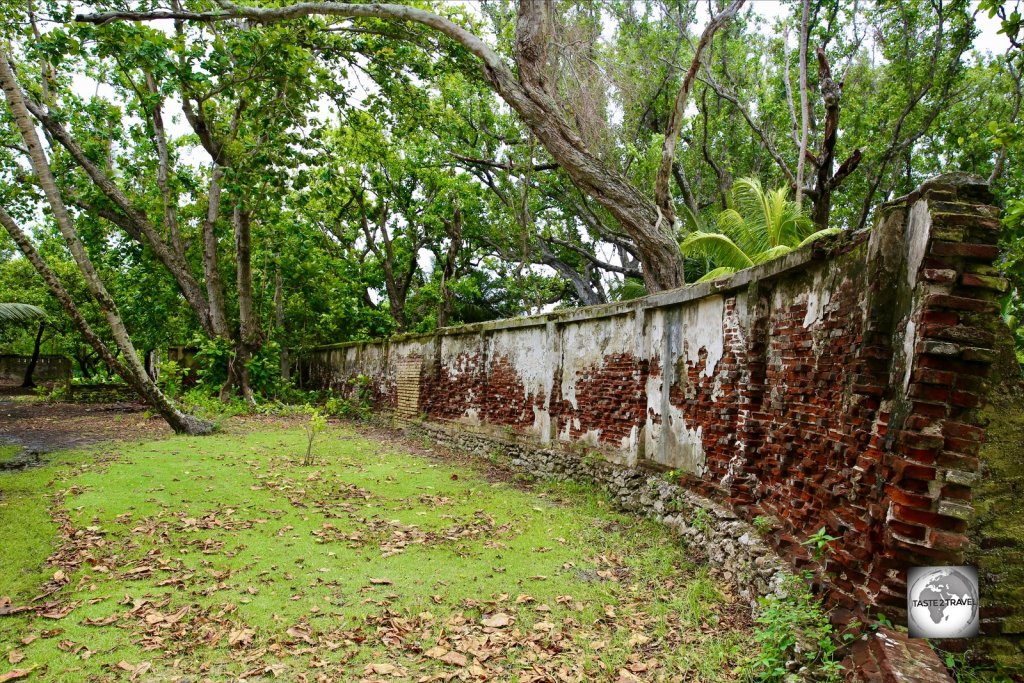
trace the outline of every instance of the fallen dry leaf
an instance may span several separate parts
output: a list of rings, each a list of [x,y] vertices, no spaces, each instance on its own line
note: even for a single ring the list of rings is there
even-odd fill
[[[364,669],[364,674],[367,675],[373,674],[382,675],[392,675],[397,671],[397,667],[393,664],[387,663],[370,663]]]
[[[506,627],[512,622],[512,618],[506,613],[499,612],[483,619],[481,622],[485,627],[499,628]]]
[[[12,665],[17,664],[25,659],[25,653],[17,649],[13,649],[8,652],[8,662]]]
[[[7,681],[11,681],[27,677],[27,676],[38,667],[34,664],[32,667],[25,669],[19,669],[13,670],[4,674],[0,674],[0,683],[6,683]]]
[[[372,585],[393,585],[393,583],[390,579],[382,578],[370,578],[369,581]]]
[[[247,647],[252,644],[255,633],[253,629],[244,628],[230,631],[228,638],[229,646],[233,648],[238,647]]]
[[[460,653],[452,651],[438,658],[439,660],[449,664],[461,667],[465,667],[468,662],[467,657]]]

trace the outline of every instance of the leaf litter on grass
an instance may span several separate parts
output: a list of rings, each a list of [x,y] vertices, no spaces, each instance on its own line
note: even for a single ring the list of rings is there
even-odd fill
[[[529,492],[353,437],[324,441],[316,469],[298,466],[301,433],[273,429],[121,447],[118,460],[66,472],[53,511],[63,542],[49,559],[52,577],[26,611],[11,614],[15,601],[0,599],[0,642],[17,644],[17,666],[38,666],[50,680],[160,680],[449,681],[728,680],[751,640],[747,610],[688,561],[678,539],[652,524],[610,513],[601,498],[576,487],[545,487]]]

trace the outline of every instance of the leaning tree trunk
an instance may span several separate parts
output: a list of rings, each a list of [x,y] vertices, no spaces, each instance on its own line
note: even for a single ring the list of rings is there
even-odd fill
[[[124,359],[124,363],[116,363],[121,375],[168,423],[176,432],[192,434],[209,433],[214,425],[183,413],[176,408],[147,375],[120,316],[115,302],[106,289],[84,247],[61,196],[45,153],[38,138],[33,121],[5,51],[0,50],[0,82],[12,114],[29,154],[30,162],[60,230],[91,294],[97,303],[111,329],[115,341]],[[4,212],[4,225],[27,257],[32,245],[16,223]],[[36,270],[45,278],[44,270],[49,269],[37,254]],[[74,304],[65,291],[63,303],[70,314]],[[51,280],[60,284],[50,272]],[[51,290],[56,296],[57,292],[51,283]],[[106,356],[113,356],[107,348]]]
[[[33,388],[36,386],[33,380],[34,372],[40,355],[41,343],[45,327],[45,322],[40,322],[39,328],[34,343],[33,352],[24,377],[21,387],[26,388]]]
[[[163,399],[162,404],[152,400],[149,391],[144,382],[140,382],[138,376],[122,363],[99,336],[92,329],[58,278],[43,260],[24,232],[2,206],[0,206],[0,221],[24,255],[47,285],[50,291],[66,311],[85,341],[95,350],[111,371],[119,375],[141,396],[157,409],[161,415],[176,432],[190,434],[206,434],[213,430],[214,425],[178,411],[156,390]],[[79,357],[79,363],[83,370],[83,375],[88,375],[85,365]]]

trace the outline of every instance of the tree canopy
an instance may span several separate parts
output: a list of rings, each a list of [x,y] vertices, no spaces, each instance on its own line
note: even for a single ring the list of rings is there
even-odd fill
[[[106,0],[1,2],[0,46],[9,66],[0,118],[0,299],[43,305],[50,313],[49,348],[73,357],[81,375],[113,363],[138,375],[131,357],[172,345],[199,346],[218,362],[219,392],[252,398],[289,371],[295,348],[615,300],[672,287],[777,255],[814,235],[869,226],[874,207],[942,171],[961,170],[985,176],[1006,205],[1005,267],[1016,287],[1006,300],[1007,320],[1021,320],[1022,265],[1021,60],[1014,15],[997,2],[815,2],[762,6],[656,0],[637,2],[529,0],[456,4],[232,3],[225,0],[172,0],[168,6]],[[1002,52],[982,51],[978,23],[989,15],[1002,22],[1007,38]],[[32,341],[28,331],[3,337],[8,348],[25,351]],[[755,187],[767,201],[761,214],[744,205]]]

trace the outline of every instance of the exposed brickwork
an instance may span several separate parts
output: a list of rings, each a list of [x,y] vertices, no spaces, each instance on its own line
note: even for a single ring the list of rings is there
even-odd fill
[[[517,370],[505,356],[492,359],[490,368],[483,380],[480,391],[479,398],[476,402],[482,409],[482,420],[486,423],[495,425],[525,428],[533,425],[535,418],[534,407],[543,408],[543,396],[528,396],[528,391],[520,379]],[[432,413],[432,407],[439,403],[432,400],[426,407],[426,413],[429,417]]]
[[[485,395],[484,388],[487,378],[481,353],[462,352],[450,363],[442,364],[433,377],[425,378],[421,393],[423,401],[420,410],[433,419],[451,420],[458,419],[476,406],[482,406],[480,399]]]
[[[556,397],[552,407],[552,414],[559,426],[567,425],[569,437],[578,440],[589,432],[597,432],[599,441],[617,447],[626,439],[635,438],[636,434],[645,424],[647,403],[646,384],[649,373],[649,361],[637,359],[630,354],[616,354],[604,358],[600,366],[591,368],[575,377],[575,408],[571,401],[561,395],[560,382],[556,389]]]

